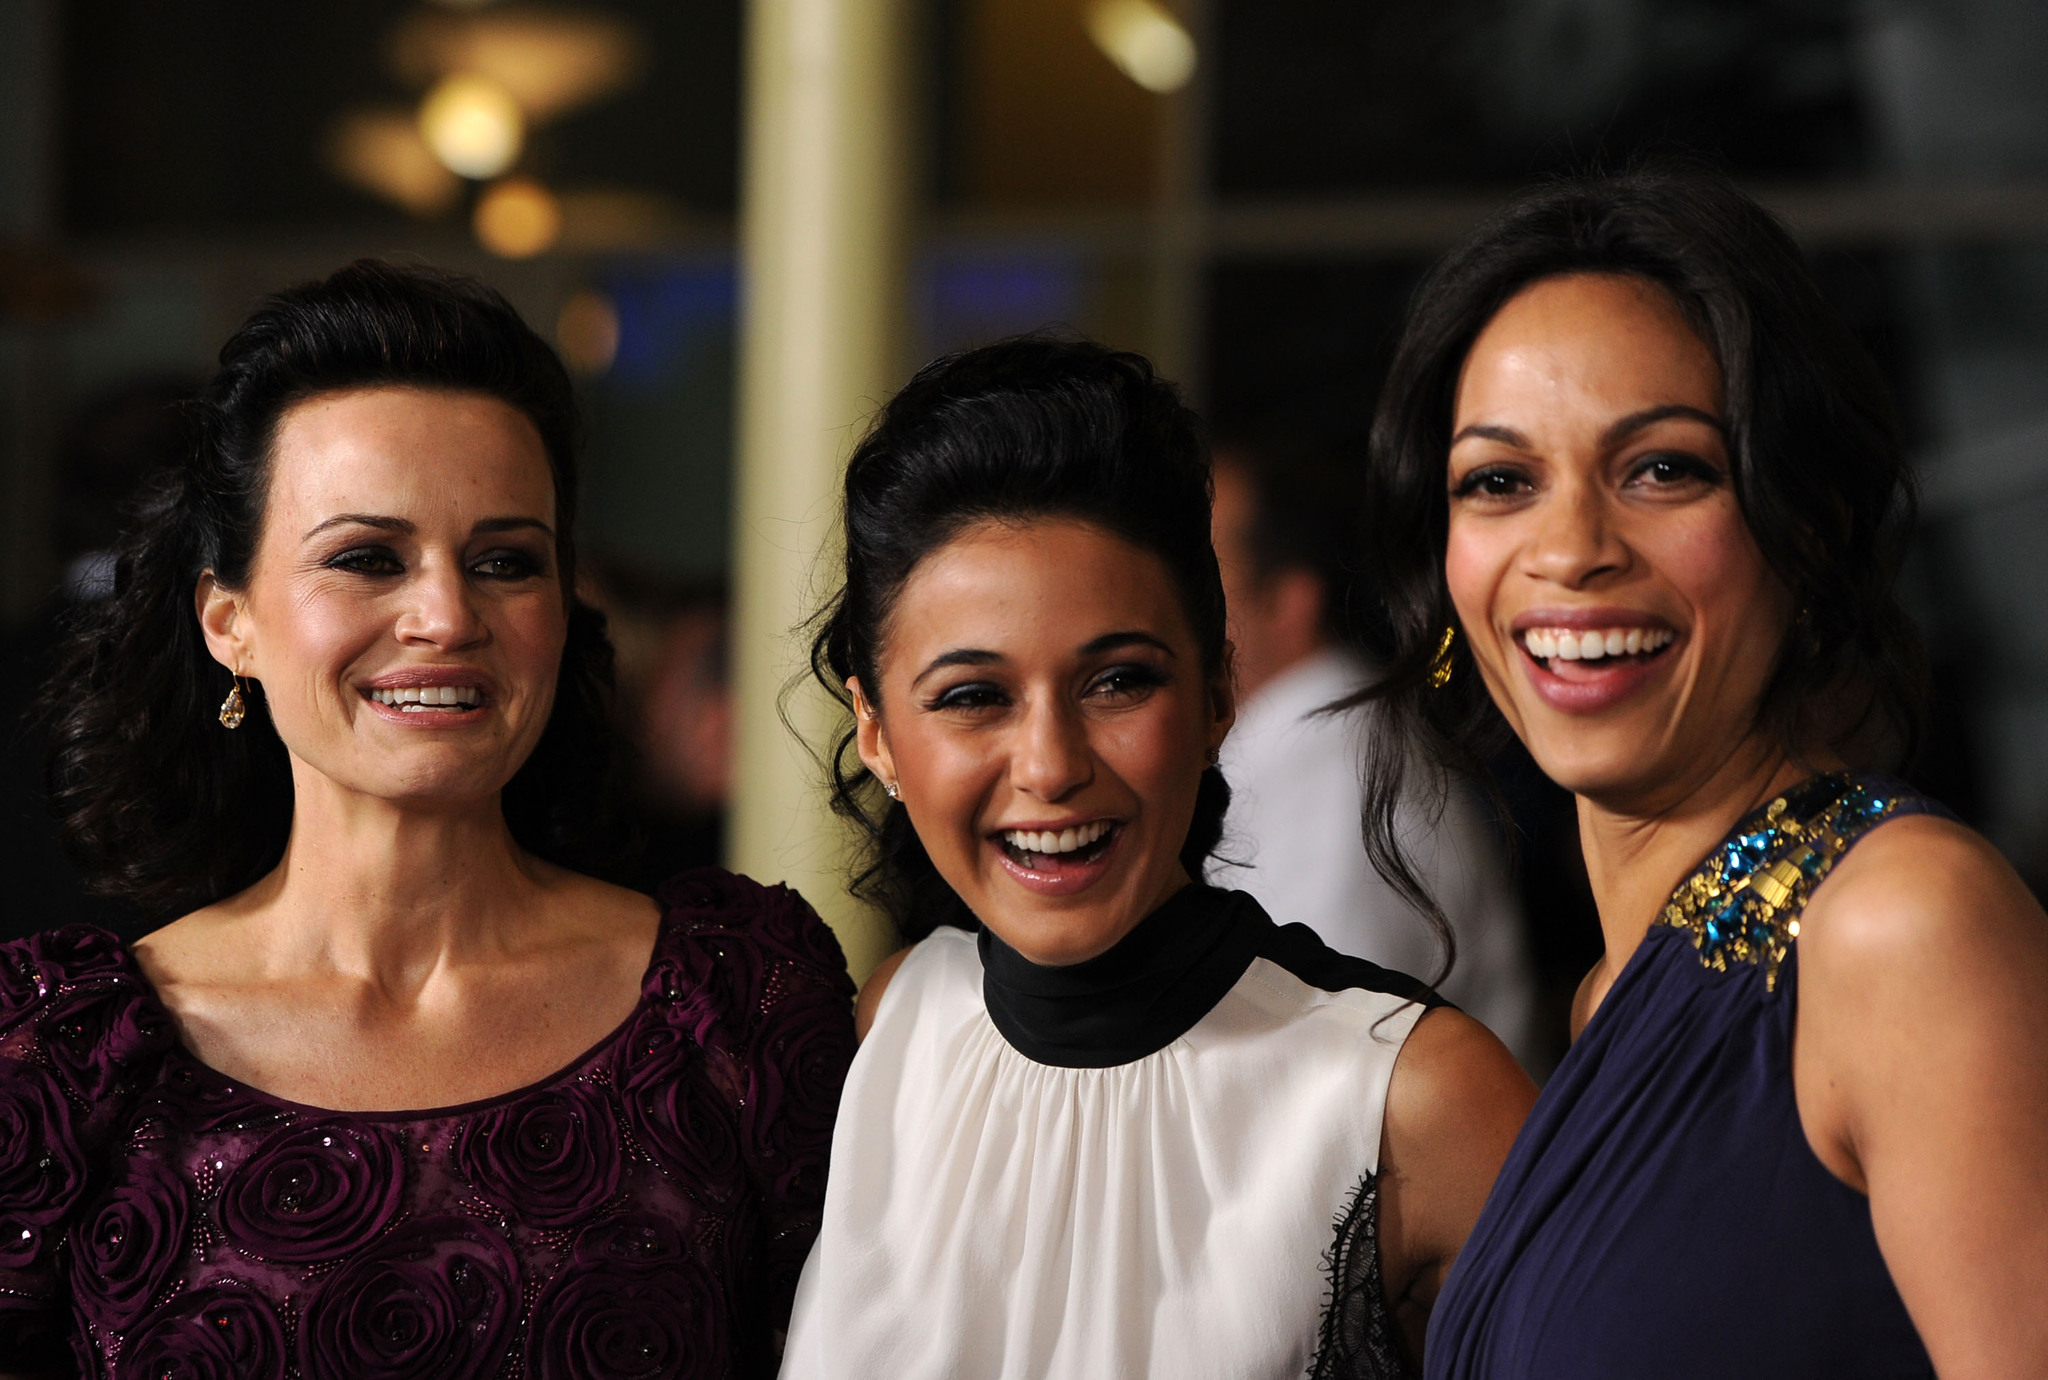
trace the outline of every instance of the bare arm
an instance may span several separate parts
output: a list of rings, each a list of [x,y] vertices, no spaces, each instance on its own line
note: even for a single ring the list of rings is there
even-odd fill
[[[1441,1008],[1423,1015],[1400,1053],[1389,1090],[1381,1146],[1379,1241],[1383,1283],[1394,1322],[1412,1361],[1420,1358],[1428,1317],[1445,1278],[1471,1230],[1537,1092],[1533,1083],[1501,1042],[1483,1025],[1454,1009]]]
[[[911,951],[909,946],[890,955],[879,963],[858,992],[854,1018],[856,1039],[864,1040],[875,1019],[883,993],[894,973]]]
[[[1869,1195],[1876,1234],[1887,1265],[1939,1373],[1947,1380],[2048,1374],[2048,1129],[2048,918],[1991,845],[1958,824],[1916,816],[1887,826],[1842,862],[1832,882],[1815,896],[1801,940],[1795,1083],[1803,1124],[1816,1153],[1838,1178]]]

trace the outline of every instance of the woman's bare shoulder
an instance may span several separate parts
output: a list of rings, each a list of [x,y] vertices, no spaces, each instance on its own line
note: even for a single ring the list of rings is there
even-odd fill
[[[856,1037],[864,1040],[873,1024],[885,990],[901,965],[914,950],[915,945],[902,948],[882,960],[861,986],[857,998],[854,1018]]]
[[[2048,956],[2048,917],[2008,861],[1981,835],[1956,821],[1933,814],[1895,819],[1875,829],[1838,863],[1806,908],[1799,937],[1802,984],[1868,968],[1874,978],[1897,974],[1901,963],[1917,965],[1923,978],[1935,981],[2030,954]]]

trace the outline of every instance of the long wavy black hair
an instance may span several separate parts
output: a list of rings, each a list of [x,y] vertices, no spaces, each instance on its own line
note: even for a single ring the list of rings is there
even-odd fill
[[[1734,490],[1750,532],[1800,610],[1758,705],[1758,725],[1797,753],[1824,744],[1854,759],[1909,758],[1919,738],[1926,682],[1922,645],[1894,590],[1917,510],[1890,394],[1872,360],[1821,294],[1792,238],[1765,210],[1711,170],[1675,166],[1559,181],[1522,195],[1490,218],[1435,266],[1416,289],[1373,425],[1367,478],[1368,568],[1387,606],[1394,647],[1381,679],[1349,702],[1370,705],[1378,721],[1366,767],[1365,836],[1381,875],[1427,913],[1439,913],[1400,844],[1395,808],[1403,798],[1441,798],[1453,769],[1487,781],[1484,762],[1510,735],[1460,636],[1453,644],[1448,683],[1432,689],[1431,676],[1445,628],[1458,624],[1445,579],[1448,458],[1457,379],[1476,337],[1510,298],[1539,280],[1575,273],[1619,273],[1668,291],[1716,357],[1724,380]]]
[[[556,502],[557,555],[570,612],[553,713],[535,749],[502,793],[504,814],[518,844],[541,857],[588,871],[609,866],[619,834],[611,821],[613,655],[601,614],[573,596],[578,414],[570,380],[555,353],[496,291],[460,275],[366,260],[267,299],[221,349],[218,370],[193,407],[194,449],[142,497],[118,549],[112,593],[75,614],[41,707],[51,729],[50,785],[67,846],[94,891],[130,899],[152,918],[173,916],[243,890],[278,865],[289,834],[294,802],[287,754],[254,687],[246,723],[230,733],[216,719],[232,678],[205,647],[195,608],[196,582],[209,568],[229,589],[245,586],[262,528],[275,432],[285,411],[316,394],[368,386],[399,385],[485,394],[530,417],[546,446]]]
[[[879,691],[878,660],[894,600],[919,562],[971,525],[986,520],[1078,519],[1100,527],[1164,561],[1197,641],[1207,678],[1228,675],[1224,593],[1210,537],[1211,467],[1202,424],[1144,357],[1087,341],[1040,332],[941,358],[925,366],[886,406],[852,456],[844,483],[844,583],[817,616],[810,663],[815,679],[846,709],[846,723],[827,758],[834,809],[853,822],[867,842],[851,884],[854,894],[882,906],[907,942],[943,923],[972,928],[977,922],[936,870],[901,805],[890,801],[857,756],[847,678],[856,676],[871,697]],[[1219,769],[1206,769],[1180,860],[1194,878],[1220,841],[1230,793]]]

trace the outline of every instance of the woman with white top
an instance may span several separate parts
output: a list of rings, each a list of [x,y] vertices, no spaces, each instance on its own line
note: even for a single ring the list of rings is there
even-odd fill
[[[1415,1366],[1430,1307],[1534,1094],[1501,1043],[1415,979],[1340,955],[1247,897],[1195,881],[1220,834],[1229,791],[1213,762],[1234,717],[1224,601],[1209,534],[1210,467],[1196,420],[1143,359],[1084,342],[1028,337],[934,362],[892,401],[852,459],[846,483],[845,585],[822,618],[813,664],[854,716],[834,758],[836,801],[873,842],[855,887],[887,908],[913,946],[886,961],[861,994],[863,1041],[840,1106],[821,1238],[804,1271],[784,1376],[1257,1377],[1399,1375]]]

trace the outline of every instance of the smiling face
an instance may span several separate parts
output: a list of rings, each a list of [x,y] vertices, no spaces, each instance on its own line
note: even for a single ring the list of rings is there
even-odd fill
[[[287,410],[275,431],[263,528],[246,588],[231,592],[203,578],[198,603],[210,648],[222,664],[258,681],[303,793],[308,770],[347,791],[429,807],[492,800],[532,751],[549,719],[566,632],[567,610],[556,558],[552,475],[538,431],[522,412],[484,395],[381,386],[317,396]]]
[[[879,697],[853,681],[862,760],[885,782],[895,782],[918,835],[941,875],[995,934],[1034,962],[1066,965],[1103,953],[1189,879],[1177,857],[1190,828],[1202,771],[1231,724],[1228,684],[1209,676],[1168,568],[1160,558],[1092,525],[1070,520],[976,524],[923,559],[905,583],[890,614],[878,666]]]
[[[1716,359],[1666,292],[1637,278],[1584,274],[1539,281],[1508,302],[1479,335],[1462,369],[1454,407],[1446,576],[1459,619],[1492,696],[1546,774],[1576,793],[1638,812],[1674,802],[1735,756],[1754,732],[1757,709],[1791,619],[1791,597],[1768,568],[1737,504],[1723,424],[1723,381]]]

